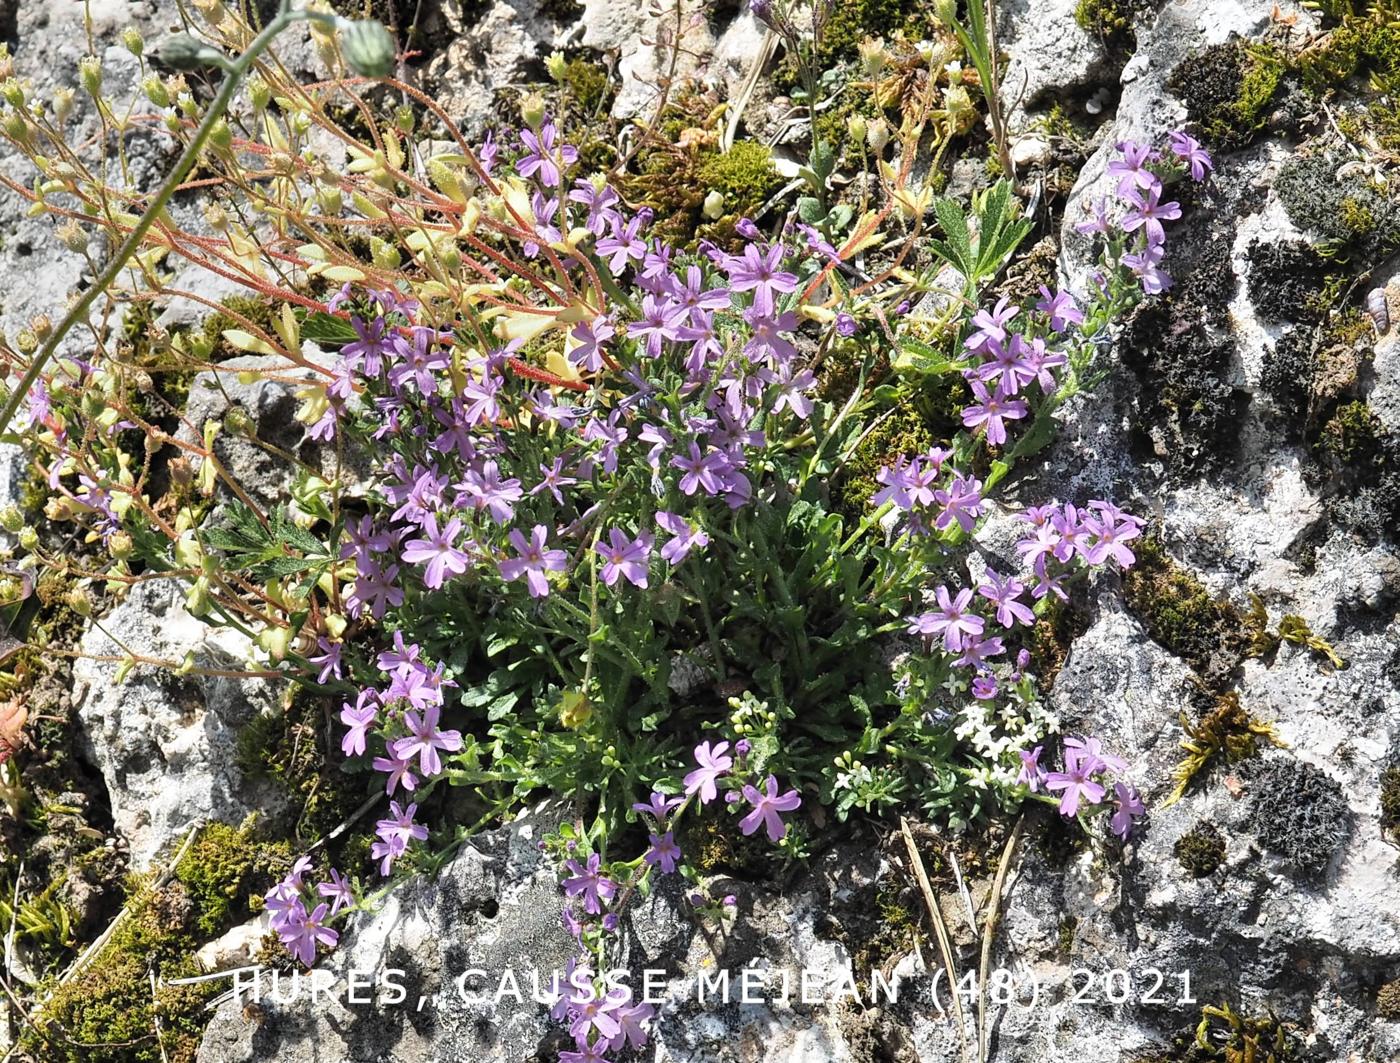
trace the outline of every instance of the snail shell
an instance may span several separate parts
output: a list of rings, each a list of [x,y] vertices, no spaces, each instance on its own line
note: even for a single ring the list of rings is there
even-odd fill
[[[1368,293],[1365,300],[1365,312],[1370,319],[1378,335],[1383,335],[1389,331],[1390,323],[1386,291],[1382,288],[1375,288]]]

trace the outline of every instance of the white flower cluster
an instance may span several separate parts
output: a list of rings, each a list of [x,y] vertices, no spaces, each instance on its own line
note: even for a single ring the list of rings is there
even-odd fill
[[[1009,789],[1015,786],[1021,767],[1019,752],[1033,747],[1047,736],[1059,732],[1059,719],[1039,698],[1023,698],[1016,687],[1008,689],[1012,696],[1000,704],[999,712],[995,702],[976,700],[968,702],[962,710],[961,719],[954,731],[956,737],[968,743],[987,763],[974,771],[968,782],[975,787]]]

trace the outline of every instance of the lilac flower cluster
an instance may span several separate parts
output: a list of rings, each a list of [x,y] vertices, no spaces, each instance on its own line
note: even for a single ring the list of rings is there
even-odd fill
[[[1052,595],[1067,600],[1064,581],[1078,563],[1093,567],[1112,561],[1125,570],[1136,560],[1126,543],[1141,535],[1142,521],[1109,502],[1094,501],[1082,510],[1071,504],[1033,506],[1016,517],[1030,526],[1035,534],[1018,542],[1017,551],[1029,565],[1033,583],[988,567],[980,583],[953,591],[941,584],[933,592],[935,608],[907,617],[908,633],[923,636],[930,646],[939,645],[955,667],[973,670],[973,690],[979,698],[993,698],[999,688],[988,661],[1007,652],[1005,640],[1019,628],[1030,627],[1036,621],[1031,604]],[[1017,671],[1024,669],[1025,661],[1018,661]]]
[[[1102,805],[1108,795],[1107,775],[1122,775],[1129,768],[1125,760],[1107,752],[1098,738],[1067,736],[1064,740],[1064,770],[1046,772],[1039,763],[1045,747],[1037,745],[1033,750],[1019,752],[1022,765],[1017,781],[1034,794],[1042,790],[1060,794],[1058,808],[1063,817],[1074,818],[1084,808]],[[1113,785],[1113,810],[1110,816],[1110,830],[1121,839],[1127,839],[1136,821],[1146,814],[1146,807],[1136,790],[1124,782],[1116,780]]]
[[[1171,288],[1171,277],[1160,267],[1166,252],[1166,236],[1163,222],[1181,218],[1181,205],[1175,201],[1162,202],[1164,180],[1185,173],[1196,183],[1206,181],[1214,162],[1198,141],[1181,131],[1170,132],[1166,152],[1129,139],[1115,145],[1119,156],[1108,163],[1107,174],[1117,180],[1115,197],[1122,214],[1115,219],[1113,206],[1102,197],[1093,205],[1091,218],[1075,226],[1080,233],[1104,235],[1109,241],[1111,257],[1132,272],[1148,295],[1158,294]]]
[[[571,837],[564,843],[562,890],[571,903],[564,908],[563,923],[581,949],[556,982],[552,1016],[566,1025],[575,1042],[575,1051],[561,1053],[561,1061],[596,1060],[626,1044],[640,1049],[648,1038],[643,1024],[654,1015],[650,1005],[635,1003],[627,986],[603,986],[596,981],[591,969],[605,956],[610,938],[618,929],[621,912],[640,884],[653,875],[671,875],[677,872],[683,856],[674,835],[678,820],[690,809],[716,802],[722,794],[727,808],[746,802],[749,810],[738,820],[741,832],[748,837],[763,829],[772,844],[786,837],[788,826],[781,816],[799,809],[802,799],[795,788],[783,792],[774,774],[759,772],[751,761],[752,745],[743,738],[737,742],[706,740],[693,749],[695,767],[684,776],[682,797],[653,791],[647,800],[631,807],[647,824],[649,845],[625,882],[609,876],[597,851],[582,857],[576,840]],[[691,894],[692,903],[701,906],[705,900],[699,892]],[[731,895],[722,902],[729,908],[738,902]]]
[[[314,897],[302,880],[311,869],[311,860],[303,855],[294,864],[288,875],[265,893],[264,902],[270,917],[270,925],[282,943],[295,958],[308,967],[314,964],[318,946],[335,947],[339,938],[338,932],[325,924],[354,903],[353,891],[349,882],[334,867],[330,870],[328,878],[314,886]]]

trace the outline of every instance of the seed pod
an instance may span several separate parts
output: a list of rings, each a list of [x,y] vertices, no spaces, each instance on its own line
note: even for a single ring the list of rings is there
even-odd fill
[[[361,76],[374,78],[387,77],[394,72],[396,64],[396,43],[383,24],[375,20],[357,20],[341,26],[339,37],[342,53],[351,69]]]
[[[1385,288],[1375,288],[1368,293],[1365,300],[1365,311],[1372,323],[1378,336],[1382,336],[1389,331],[1390,323],[1387,298]]]
[[[227,66],[227,58],[223,53],[189,34],[182,33],[170,36],[161,42],[156,49],[155,56],[160,62],[177,71],[196,71],[209,66],[223,67]]]

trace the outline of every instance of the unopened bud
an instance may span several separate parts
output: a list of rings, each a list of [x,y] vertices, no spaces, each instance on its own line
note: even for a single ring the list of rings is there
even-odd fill
[[[87,235],[75,219],[69,219],[55,231],[61,243],[70,251],[81,254],[86,251],[88,243]]]
[[[394,39],[382,23],[375,20],[354,20],[342,25],[339,36],[341,49],[347,63],[354,72],[362,77],[379,78],[388,77],[394,72],[396,64],[396,47]]]
[[[407,104],[402,104],[394,110],[394,125],[401,133],[410,134],[415,128],[415,115],[412,107]]]
[[[45,340],[52,334],[53,328],[52,322],[48,315],[42,313],[35,316],[31,321],[29,326],[33,333],[41,342]]]
[[[83,88],[91,96],[95,98],[100,96],[102,84],[102,69],[100,60],[94,56],[86,56],[79,60],[79,78]]]
[[[707,219],[717,220],[724,215],[725,196],[717,190],[711,190],[706,196],[702,205],[702,213]]]
[[[11,76],[0,84],[0,97],[11,106],[17,108],[25,106],[25,91],[23,85]]]
[[[543,97],[535,92],[524,98],[521,103],[521,116],[526,125],[537,132],[546,117],[546,106]]]
[[[946,27],[950,27],[956,22],[957,8],[957,0],[934,0],[933,11],[936,20]]]
[[[19,544],[25,551],[32,551],[38,546],[39,538],[37,531],[33,526],[27,525],[20,530],[17,537]]]
[[[882,117],[878,117],[868,123],[867,142],[872,151],[878,154],[884,150],[890,139],[890,131],[888,122]]]
[[[175,70],[190,72],[213,66],[221,68],[227,66],[227,58],[222,52],[189,34],[182,33],[169,36],[157,46],[154,55],[161,63]]]
[[[15,344],[20,353],[28,355],[37,350],[40,342],[37,336],[29,328],[23,328],[16,336]]]
[[[124,531],[117,531],[109,537],[107,545],[113,557],[119,560],[125,560],[130,556],[134,547],[134,543],[130,534]]]
[[[555,50],[546,60],[546,70],[551,79],[557,82],[562,82],[567,71],[567,61],[563,53]]]
[[[262,112],[270,105],[272,92],[270,86],[260,77],[251,78],[247,85],[250,101],[255,112]]]
[[[231,148],[233,141],[233,134],[231,128],[226,120],[220,118],[214,123],[209,135],[209,141],[217,150],[226,151]]]
[[[864,115],[854,114],[847,118],[847,131],[850,141],[857,144],[865,142],[869,131],[869,125]]]
[[[155,74],[150,74],[142,82],[142,89],[147,99],[156,107],[164,108],[170,105],[171,99],[164,80]]]
[[[121,35],[121,41],[124,47],[134,56],[139,57],[143,54],[144,42],[140,33],[133,27],[128,27]]]
[[[191,585],[185,596],[185,608],[193,616],[200,617],[208,613],[210,608],[209,583],[207,577],[201,576]]]
[[[52,108],[56,121],[61,124],[65,122],[71,114],[75,102],[76,94],[75,90],[69,87],[63,87],[55,90],[52,102]]]
[[[0,509],[0,527],[12,534],[18,534],[24,525],[24,515],[17,505],[11,503]]]
[[[70,589],[66,597],[66,603],[71,610],[81,616],[87,617],[91,615],[93,604],[91,597],[85,587],[76,586]]]
[[[211,229],[217,232],[225,231],[229,223],[227,212],[216,202],[211,201],[205,207],[203,213],[204,219]]]

